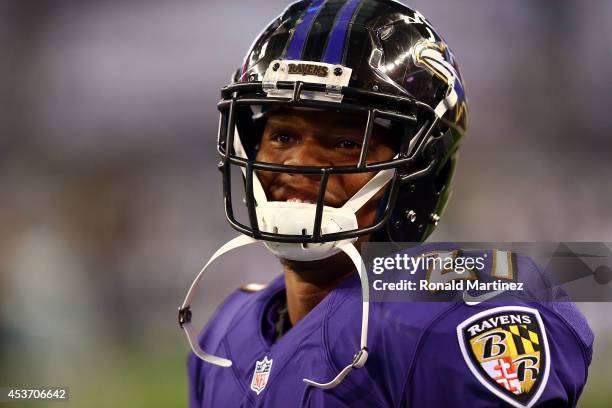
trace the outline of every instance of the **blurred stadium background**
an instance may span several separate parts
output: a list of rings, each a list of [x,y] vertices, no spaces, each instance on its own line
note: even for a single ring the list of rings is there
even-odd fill
[[[176,309],[197,270],[219,245],[235,235],[224,219],[215,146],[218,92],[264,25],[287,5],[288,1],[98,0],[0,0],[0,385],[62,385],[71,387],[71,407],[162,407],[187,405],[185,357],[189,348],[176,322]],[[612,138],[612,75],[612,2],[605,0],[578,2],[574,0],[414,0],[409,3],[424,13],[445,36],[461,62],[471,108],[470,130],[464,144],[451,203],[433,240],[482,241],[612,241]],[[225,295],[243,282],[267,280],[281,271],[275,260],[263,250],[254,248],[225,259],[213,270],[196,305],[196,320],[201,324]],[[596,334],[595,358],[581,406],[611,406],[612,323],[610,303],[581,304]]]

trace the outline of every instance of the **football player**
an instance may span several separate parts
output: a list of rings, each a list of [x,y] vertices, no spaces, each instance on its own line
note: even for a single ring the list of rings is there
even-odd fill
[[[369,286],[360,249],[365,242],[422,242],[434,229],[446,204],[459,144],[466,131],[467,101],[457,62],[447,44],[422,14],[392,0],[305,0],[294,3],[268,25],[253,44],[231,84],[223,88],[218,142],[226,215],[231,225],[242,234],[220,248],[197,276],[178,314],[193,351],[188,358],[190,407],[300,407],[575,406],[585,383],[592,352],[593,333],[571,302],[531,302],[513,297],[503,297],[495,304],[477,300],[445,302],[369,302]],[[191,324],[190,303],[205,269],[220,255],[253,242],[261,242],[279,259],[284,273],[264,287],[246,286],[226,298],[200,335]],[[508,278],[538,270],[529,259],[493,250],[481,274]],[[245,213],[242,219],[232,197],[232,172],[240,173],[244,181]],[[410,256],[449,251],[447,246],[431,244],[403,250]]]

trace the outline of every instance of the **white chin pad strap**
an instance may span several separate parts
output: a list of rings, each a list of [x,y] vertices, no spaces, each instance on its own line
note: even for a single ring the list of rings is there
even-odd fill
[[[191,315],[190,306],[196,289],[208,266],[220,256],[232,250],[258,241],[245,235],[241,235],[226,243],[214,253],[197,275],[189,289],[183,303],[179,309],[179,322],[186,335],[192,351],[201,359],[212,364],[223,367],[232,367],[231,360],[207,353],[200,347],[197,337],[198,333],[194,328],[191,322]],[[343,369],[330,382],[322,383],[307,379],[302,379],[306,384],[323,389],[331,389],[340,384],[343,380],[353,369],[363,367],[368,357],[367,345],[369,310],[369,285],[365,266],[359,253],[353,244],[349,242],[337,248],[348,255],[359,273],[362,291],[362,317],[361,326],[360,349],[355,355],[352,362]]]
[[[317,205],[308,203],[272,201],[259,201],[256,209],[260,231],[289,235],[311,235],[313,231]],[[327,234],[355,230],[358,226],[356,212],[390,181],[394,173],[393,169],[380,171],[340,208],[323,205],[321,224],[321,234]],[[310,261],[324,259],[339,253],[341,246],[358,241],[356,237],[344,240],[318,243],[299,244],[264,241],[265,246],[274,254],[283,258],[298,261]],[[258,177],[253,177],[254,182]]]

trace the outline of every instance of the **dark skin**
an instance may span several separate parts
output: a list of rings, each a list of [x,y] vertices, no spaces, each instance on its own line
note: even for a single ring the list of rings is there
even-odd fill
[[[365,118],[338,112],[293,110],[278,110],[271,114],[266,124],[256,159],[260,161],[288,165],[335,166],[356,164],[359,157],[365,124]],[[284,270],[289,318],[292,325],[296,324],[320,302],[344,279],[355,271],[354,265],[343,252],[332,257],[319,261],[303,262],[281,259]],[[321,177],[296,174],[257,172],[269,200],[276,201],[300,200],[315,203]],[[325,196],[325,205],[340,207],[376,174],[374,173],[330,175]],[[385,128],[376,125],[371,136],[368,157],[368,163],[390,160],[396,154],[398,147],[397,137],[393,138]],[[378,205],[384,194],[383,188],[356,213],[359,227],[370,226],[374,222]],[[370,236],[361,236],[359,242],[367,241]]]

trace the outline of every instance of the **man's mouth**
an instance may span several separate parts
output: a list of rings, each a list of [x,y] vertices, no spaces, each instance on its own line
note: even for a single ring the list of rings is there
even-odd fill
[[[317,192],[288,186],[283,186],[272,193],[272,201],[284,201],[294,203],[299,203],[316,204],[318,196]],[[325,195],[324,205],[328,206],[337,207],[341,206],[341,201],[336,198],[333,194],[328,191]]]
[[[303,199],[296,197],[291,197],[286,199],[286,202],[295,203],[301,203],[314,204],[317,202],[307,199]]]

